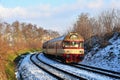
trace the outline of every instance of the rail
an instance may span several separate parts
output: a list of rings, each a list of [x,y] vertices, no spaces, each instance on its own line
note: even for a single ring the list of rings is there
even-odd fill
[[[59,80],[63,80],[64,79],[52,73],[38,65],[32,58],[35,54],[32,54],[30,57],[30,59],[32,62],[34,64],[39,68],[46,72],[52,76]]]
[[[120,79],[120,73],[118,72],[113,71],[99,68],[86,65],[82,64],[75,64],[77,63],[71,64],[66,64],[59,60],[55,58],[51,58],[53,59],[51,60],[54,60],[60,63],[65,65],[69,65],[73,67],[78,68],[83,70],[90,71],[94,73],[96,73],[107,76],[112,78],[119,79]],[[51,59],[49,56],[48,58],[50,58]]]
[[[118,72],[107,70],[95,67],[85,65],[81,64],[70,64],[71,66],[82,69],[90,71],[101,74],[107,76],[114,78],[120,79],[120,73]]]
[[[66,71],[53,66],[49,64],[44,62],[45,61],[39,60],[41,59],[37,56],[40,54],[37,54],[36,57],[38,60],[44,64],[49,66],[61,72],[71,76],[76,78],[80,80],[86,80],[86,79],[80,76],[78,76],[69,72]]]

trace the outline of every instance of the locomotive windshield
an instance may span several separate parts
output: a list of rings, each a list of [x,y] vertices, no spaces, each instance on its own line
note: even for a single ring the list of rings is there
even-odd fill
[[[77,42],[73,42],[75,41],[71,42],[71,45],[69,46],[74,47],[79,47],[79,43]]]
[[[84,47],[83,42],[73,41],[66,41],[63,43],[63,47],[74,47],[79,48],[77,47],[82,48]]]

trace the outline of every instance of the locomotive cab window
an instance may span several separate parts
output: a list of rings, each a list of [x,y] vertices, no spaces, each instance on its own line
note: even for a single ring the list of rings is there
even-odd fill
[[[79,47],[79,43],[74,41],[72,42],[71,43],[71,47]]]
[[[73,42],[69,41],[65,41],[64,43],[63,41],[63,47],[79,47],[79,42],[71,41]]]
[[[77,47],[81,48],[84,48],[84,43],[82,42],[78,42],[74,41],[70,42],[72,41],[67,41],[63,42],[63,47],[74,47],[79,48]]]
[[[84,43],[82,42],[80,42],[80,48],[84,48]]]

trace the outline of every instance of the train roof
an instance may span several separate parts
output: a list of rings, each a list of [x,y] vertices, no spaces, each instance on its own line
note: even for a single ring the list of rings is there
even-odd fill
[[[82,36],[75,32],[70,32],[72,33],[67,34],[64,39],[66,41],[74,41],[72,40],[77,41],[84,41],[84,38]]]
[[[48,42],[52,43],[50,42],[60,41],[64,40],[65,41],[70,41],[75,40],[75,41],[79,40],[80,41],[84,41],[83,37],[82,36],[78,34],[73,32],[74,33],[70,33],[66,35],[61,36],[57,38],[55,38],[44,43],[50,43]],[[72,37],[72,35],[73,35],[73,36]],[[74,37],[74,38],[73,39],[73,37]],[[76,38],[75,39],[75,37],[76,37]]]
[[[44,43],[52,42],[59,41],[60,41],[64,40],[65,36],[65,35],[58,37],[50,40]]]

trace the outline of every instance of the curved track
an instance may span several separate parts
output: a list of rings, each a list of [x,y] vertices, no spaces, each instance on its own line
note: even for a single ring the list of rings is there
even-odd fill
[[[97,73],[102,74],[106,76],[112,77],[115,78],[120,79],[120,73],[118,72],[107,70],[95,67],[85,65],[81,64],[71,64],[72,66],[82,69],[80,68],[87,70]]]
[[[64,77],[64,78],[55,74],[56,73],[51,73],[53,72],[49,71],[49,69],[46,69],[42,67],[37,63],[36,64],[36,60],[35,62],[32,58],[34,55],[34,53],[30,58],[33,63],[40,68],[51,75],[51,76],[56,77],[54,78],[61,80],[66,79],[68,79],[66,78],[71,79],[71,77],[74,79],[82,80],[86,80],[86,79],[81,77],[68,72],[60,69],[49,64],[44,62],[41,60],[40,59],[38,56],[40,54],[35,55],[36,57],[36,58],[38,61],[46,66],[48,66],[53,69],[59,71],[59,73],[64,74],[66,75],[64,76],[70,76],[68,77]]]
[[[113,70],[113,72],[111,71],[99,68],[97,68],[93,67],[80,64],[68,64],[71,66],[81,69],[89,71],[100,74],[110,77],[118,79],[120,79],[120,74],[117,74],[117,71],[116,74]]]
[[[62,80],[62,78],[52,73],[38,65],[32,58],[35,54],[32,54],[30,57],[30,59],[32,62],[34,64],[39,68],[46,72],[52,76],[59,80]]]
[[[106,76],[116,79],[120,79],[120,73],[118,72],[108,70],[95,67],[85,65],[81,64],[75,64],[77,63],[71,64],[66,64],[55,58],[53,58],[47,57],[58,62],[65,65],[69,65],[69,66],[73,67],[84,70],[95,73]]]

